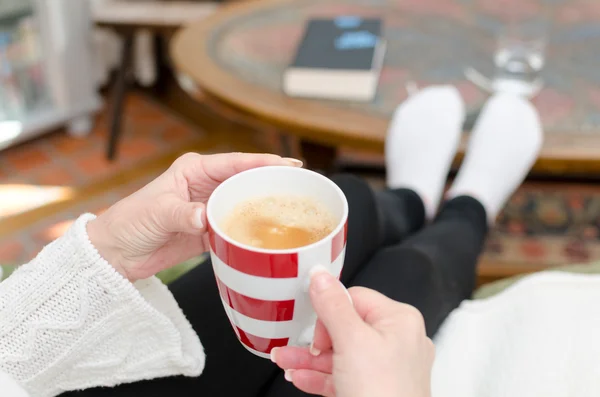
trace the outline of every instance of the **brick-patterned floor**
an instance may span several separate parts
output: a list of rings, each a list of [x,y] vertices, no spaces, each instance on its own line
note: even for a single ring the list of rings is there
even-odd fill
[[[155,177],[151,175],[145,178],[137,180],[129,184],[108,192],[100,197],[94,198],[88,201],[84,201],[66,210],[41,219],[30,227],[19,230],[0,240],[0,264],[5,265],[17,265],[26,262],[32,258],[47,244],[62,235],[76,217],[81,214],[87,212],[98,214],[105,210],[108,206],[138,189]]]
[[[63,131],[54,132],[41,138],[0,152],[0,232],[3,227],[2,221],[10,216],[33,209],[45,203],[44,196],[46,187],[60,187],[76,189],[110,177],[123,171],[134,168],[136,164],[163,155],[198,139],[203,133],[166,111],[158,105],[141,95],[130,95],[126,105],[123,135],[117,160],[111,163],[105,159],[107,128],[107,116],[105,111],[98,115],[93,132],[85,138],[72,138]],[[62,234],[74,217],[83,212],[100,212],[114,202],[148,182],[155,175],[149,175],[106,192],[100,196],[78,204],[69,209],[38,220],[30,227],[12,232],[0,234],[0,264],[20,264],[30,259],[46,244]],[[19,200],[19,188],[36,188],[31,194],[38,195],[34,200]]]
[[[105,158],[107,126],[106,112],[102,112],[97,118],[93,132],[88,136],[80,139],[69,137],[63,130],[50,134],[40,139],[0,152],[0,183],[5,184],[14,183],[52,185],[80,185],[118,172],[145,158],[167,151],[176,145],[192,139],[199,134],[184,122],[161,109],[158,105],[140,95],[131,95],[127,101],[124,122],[124,131],[117,161],[110,163]]]

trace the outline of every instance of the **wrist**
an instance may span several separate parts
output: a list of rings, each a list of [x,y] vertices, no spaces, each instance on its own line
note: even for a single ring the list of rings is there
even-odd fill
[[[119,251],[114,243],[105,221],[100,217],[96,218],[87,223],[87,232],[89,240],[96,249],[103,259],[107,261],[113,268],[125,278],[133,282],[122,265],[122,261],[119,254]]]

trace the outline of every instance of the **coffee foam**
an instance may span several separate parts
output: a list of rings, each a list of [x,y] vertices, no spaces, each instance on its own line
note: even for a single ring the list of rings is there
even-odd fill
[[[276,195],[251,199],[238,204],[227,218],[223,224],[223,229],[228,236],[241,243],[261,248],[292,248],[309,244],[319,241],[333,231],[337,224],[336,220],[329,210],[321,203],[313,198],[293,195]],[[303,242],[287,247],[271,246],[265,241],[270,238],[264,234],[274,236],[279,235],[280,240],[298,240]]]

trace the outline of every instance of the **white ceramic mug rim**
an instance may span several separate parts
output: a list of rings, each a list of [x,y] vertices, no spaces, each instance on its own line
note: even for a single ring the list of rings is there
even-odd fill
[[[229,178],[220,184],[213,192],[209,198],[206,208],[208,223],[215,233],[228,243],[248,251],[267,254],[289,254],[309,250],[331,239],[339,233],[345,226],[348,215],[348,205],[346,197],[340,188],[332,181],[328,178],[316,172],[302,168],[297,168],[289,166],[265,166],[244,171]],[[343,204],[343,212],[341,220],[333,231],[325,237],[318,241],[309,245],[288,249],[266,249],[254,247],[246,244],[240,243],[232,239],[223,232],[218,224],[215,220],[211,210],[214,201],[219,192],[226,184],[235,183],[236,180],[250,173],[257,173],[265,170],[275,168],[285,169],[294,172],[303,172],[310,173],[331,185],[338,195]]]

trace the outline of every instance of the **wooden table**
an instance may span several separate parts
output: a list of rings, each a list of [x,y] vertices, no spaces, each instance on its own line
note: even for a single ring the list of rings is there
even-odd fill
[[[240,114],[276,127],[302,140],[305,157],[318,166],[327,166],[339,146],[382,152],[388,120],[395,106],[407,97],[406,83],[413,80],[421,86],[429,84],[452,83],[460,90],[471,112],[476,112],[488,96],[464,78],[464,67],[473,65],[484,72],[491,72],[496,31],[506,20],[505,9],[500,2],[480,0],[465,3],[458,0],[395,0],[362,1],[356,0],[262,0],[237,3],[225,7],[211,17],[182,29],[172,41],[171,54],[178,71],[190,78],[205,94],[221,105]],[[600,29],[594,27],[600,25],[600,1],[572,0],[553,8],[553,26],[546,65],[542,73],[547,85],[533,101],[540,112],[545,128],[545,144],[534,171],[548,174],[571,175],[594,175],[600,172],[600,66]],[[281,75],[293,57],[307,19],[317,16],[349,15],[380,16],[384,19],[388,49],[376,99],[368,104],[296,99],[285,96],[281,90]],[[526,7],[514,7],[523,13],[541,14],[551,1],[529,0]]]

